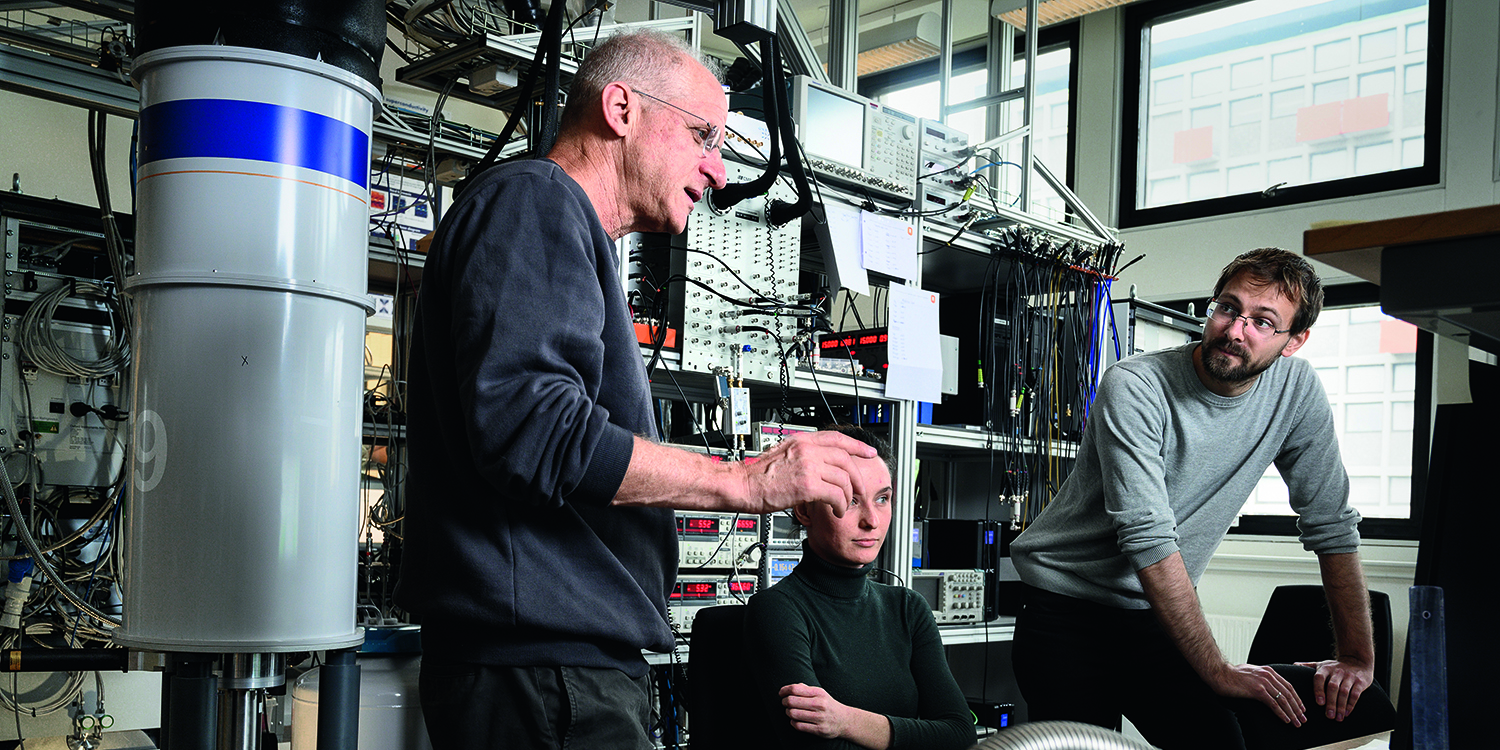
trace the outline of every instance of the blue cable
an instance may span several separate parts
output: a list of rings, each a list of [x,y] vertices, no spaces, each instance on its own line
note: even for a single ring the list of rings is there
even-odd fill
[[[1112,305],[1110,307],[1110,324],[1115,350],[1115,356],[1118,361],[1121,357],[1121,353],[1115,316]],[[1106,280],[1106,292],[1109,293],[1109,289],[1112,284],[1112,280]]]
[[[88,579],[87,586],[83,600],[88,603],[91,598],[96,575],[98,570],[105,558],[105,546],[112,528],[117,522],[121,504],[121,498],[117,497],[114,500],[115,505],[111,513],[109,524],[105,526],[99,537],[100,543],[100,551],[96,557],[95,563]],[[80,618],[75,618],[68,641],[72,646],[77,647],[76,632]]]
[[[1107,287],[1107,282],[1102,284],[1095,282],[1094,304],[1090,320],[1090,347],[1087,368],[1089,376],[1088,398],[1084,406],[1084,419],[1086,423],[1091,412],[1091,406],[1096,396],[1099,367],[1099,334],[1101,330],[1099,326],[1100,318],[1099,307],[1107,298],[1103,295]]]
[[[1021,169],[1021,165],[1016,163],[1002,160],[1002,161],[991,162],[976,168],[969,173],[974,174],[979,172],[992,166],[1012,166]]]

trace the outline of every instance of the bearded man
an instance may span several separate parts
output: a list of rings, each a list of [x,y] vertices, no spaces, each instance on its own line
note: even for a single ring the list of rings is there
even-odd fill
[[[1349,483],[1335,436],[1333,412],[1313,366],[1293,356],[1306,342],[1324,303],[1321,281],[1304,257],[1275,248],[1246,252],[1223,269],[1210,302],[1202,342],[1127,358],[1105,372],[1086,428],[1075,469],[1053,500],[1012,545],[1012,556],[1024,586],[1014,645],[1014,669],[1032,720],[1075,720],[1118,729],[1123,714],[1158,748],[1310,747],[1390,729],[1395,718],[1388,696],[1373,681],[1374,648],[1368,594],[1357,549],[1359,514],[1348,505]],[[1216,646],[1194,590],[1210,559],[1269,465],[1274,463],[1287,485],[1303,546],[1317,554],[1337,644],[1335,659],[1296,665],[1231,665]]]

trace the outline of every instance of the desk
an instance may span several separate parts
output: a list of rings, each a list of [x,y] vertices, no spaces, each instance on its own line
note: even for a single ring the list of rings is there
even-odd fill
[[[1368,736],[1322,746],[1311,750],[1387,750],[1391,736],[1391,732],[1387,731]]]
[[[938,629],[945,646],[973,643],[988,643],[1014,640],[1015,616],[1002,616],[990,622],[961,625],[940,625]]]
[[[1500,259],[1500,204],[1481,207],[1308,230],[1304,235],[1304,255],[1381,286],[1380,301],[1386,313],[1432,331],[1493,352],[1500,352],[1500,293],[1491,277],[1491,270]]]

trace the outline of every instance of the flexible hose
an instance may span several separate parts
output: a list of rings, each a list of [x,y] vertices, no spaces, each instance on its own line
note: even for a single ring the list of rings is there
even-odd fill
[[[780,147],[783,138],[792,139],[794,134],[781,132],[777,106],[781,98],[780,93],[775,87],[775,75],[771,66],[780,65],[775,37],[771,36],[758,42],[763,64],[763,82],[762,87],[763,113],[772,133],[769,142],[770,154],[767,159],[766,170],[759,177],[747,182],[730,184],[721,189],[711,191],[708,198],[711,209],[721,214],[739,202],[751,196],[769,192],[779,175],[782,157]]]
[[[35,565],[42,571],[58,592],[79,610],[109,627],[120,626],[121,622],[99,611],[81,598],[67,586],[44,556],[40,547],[24,521],[24,516],[4,462],[0,460],[0,492],[4,498],[25,546],[32,555]]]
[[[1152,750],[1151,746],[1129,738],[1117,732],[1092,725],[1068,721],[1044,721],[1022,724],[1002,730],[974,746],[969,750]]]

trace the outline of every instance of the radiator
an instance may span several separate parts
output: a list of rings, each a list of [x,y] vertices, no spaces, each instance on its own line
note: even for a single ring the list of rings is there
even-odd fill
[[[1217,642],[1226,659],[1232,664],[1239,664],[1247,661],[1252,641],[1260,622],[1258,618],[1221,615],[1206,615],[1206,619]]]

